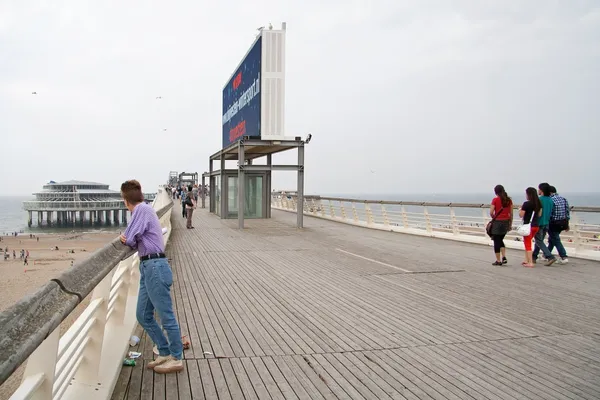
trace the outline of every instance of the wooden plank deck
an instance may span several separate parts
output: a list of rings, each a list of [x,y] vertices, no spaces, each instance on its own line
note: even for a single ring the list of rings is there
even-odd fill
[[[365,229],[306,217],[304,230],[294,229],[295,215],[274,211],[272,220],[247,220],[244,232],[237,231],[237,220],[222,221],[202,210],[195,211],[195,230],[186,230],[177,204],[172,218],[174,229],[167,252],[174,270],[174,299],[183,334],[189,336],[193,346],[185,352],[186,370],[176,375],[160,376],[142,367],[152,358],[152,343],[140,330],[143,359],[136,367],[123,367],[112,399],[387,399],[600,399],[600,263],[574,259],[567,265],[529,269],[520,267],[522,252],[509,251],[507,267],[492,267],[492,248],[481,246]]]

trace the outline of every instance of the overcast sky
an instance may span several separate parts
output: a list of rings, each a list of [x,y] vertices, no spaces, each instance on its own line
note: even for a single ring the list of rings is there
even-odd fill
[[[109,183],[115,190],[125,179],[138,178],[148,192],[166,181],[169,171],[207,171],[208,156],[221,148],[222,87],[254,39],[257,26],[287,22],[286,131],[290,136],[314,134],[306,152],[306,190],[310,193],[429,193],[490,192],[495,184],[503,183],[511,193],[547,180],[564,191],[599,191],[600,105],[600,3],[596,0],[415,0],[191,1],[75,1],[1,0],[0,5],[0,195],[32,193],[49,180],[89,180]],[[273,189],[295,189],[296,179],[292,173],[275,173]],[[280,156],[277,163],[293,162],[295,155]]]

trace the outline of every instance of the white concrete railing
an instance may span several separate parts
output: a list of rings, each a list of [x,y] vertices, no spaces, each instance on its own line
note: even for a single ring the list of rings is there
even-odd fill
[[[492,240],[486,235],[485,227],[490,219],[489,212],[489,205],[481,204],[456,204],[380,201],[370,201],[329,197],[305,196],[303,208],[304,214],[324,219],[375,229],[488,245],[492,246]],[[585,215],[593,214],[600,218],[600,207],[572,207],[571,214],[570,231],[561,233],[561,238],[569,256],[595,260],[600,260],[600,225],[585,223]],[[283,196],[271,197],[272,208],[296,212],[297,208],[296,196]],[[505,240],[506,247],[523,250],[522,238],[511,230]],[[518,226],[520,218],[515,208],[514,226]]]
[[[63,336],[59,337],[60,326],[56,328],[29,357],[21,384],[10,400],[34,399],[44,400],[73,399],[106,399],[110,398],[120,372],[121,366],[129,347],[129,340],[136,326],[136,307],[139,284],[139,259],[137,252],[122,261],[105,276],[92,292],[89,305]],[[166,206],[172,199],[160,188],[153,204],[154,209],[158,210]],[[166,229],[164,239],[166,245],[171,232],[171,208],[160,219],[161,226]]]

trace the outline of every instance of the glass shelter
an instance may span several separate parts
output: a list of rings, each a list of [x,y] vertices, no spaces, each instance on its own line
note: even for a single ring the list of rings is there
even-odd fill
[[[206,183],[205,179],[209,179],[210,190],[209,195],[209,211],[224,219],[238,219],[238,225],[241,230],[244,226],[244,218],[257,219],[271,217],[271,172],[278,170],[297,171],[298,177],[298,204],[303,204],[304,168],[304,146],[305,142],[300,139],[274,141],[245,138],[212,155],[209,160],[210,171],[202,174],[202,188]],[[298,149],[298,165],[272,165],[272,154],[292,149]],[[225,163],[232,160],[237,160],[237,169],[225,169]],[[303,227],[302,209],[299,211],[297,222],[298,227]],[[254,161],[261,158],[266,158],[266,164],[255,164]],[[215,161],[219,162],[221,168],[213,171],[213,165]],[[206,207],[205,198],[202,198],[202,208]]]

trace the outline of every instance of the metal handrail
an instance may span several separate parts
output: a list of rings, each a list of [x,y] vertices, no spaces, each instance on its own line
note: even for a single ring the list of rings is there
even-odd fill
[[[324,219],[375,229],[489,245],[491,241],[486,232],[485,227],[490,220],[488,204],[371,200],[321,196],[304,196],[303,210],[304,214]],[[570,231],[562,233],[563,243],[570,256],[595,260],[600,260],[600,224],[586,223],[581,216],[600,213],[600,207],[571,206],[571,214]],[[271,198],[272,208],[296,212],[298,208],[297,197],[293,194],[283,194],[275,193]],[[507,233],[506,245],[511,248],[522,249],[521,237],[514,231]],[[518,225],[519,218],[515,215],[514,226]],[[468,213],[467,209],[473,210],[470,215],[458,215]],[[513,213],[520,208],[515,205]]]
[[[314,195],[310,196],[304,196],[305,200],[313,199],[316,200],[327,200],[342,202],[370,204],[397,205],[432,207],[446,207],[469,208],[489,208],[491,204],[481,203],[459,203],[437,202],[400,201],[384,200],[372,200],[348,198],[333,197]],[[569,210],[573,211],[588,212],[600,213],[600,207],[584,206],[571,206]],[[520,209],[520,205],[513,205],[513,209]]]
[[[95,252],[88,258],[80,262],[47,283],[34,293],[23,298],[11,307],[0,313],[0,346],[3,350],[0,354],[0,384],[4,383],[20,365],[54,333],[62,321],[110,274],[114,271],[116,266],[137,252],[124,245],[117,238]],[[172,201],[168,200],[157,212],[159,219],[169,212],[173,205]],[[154,207],[158,206],[156,197]]]

